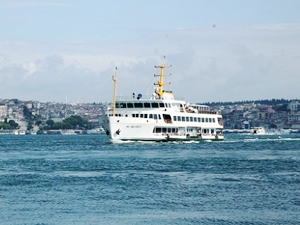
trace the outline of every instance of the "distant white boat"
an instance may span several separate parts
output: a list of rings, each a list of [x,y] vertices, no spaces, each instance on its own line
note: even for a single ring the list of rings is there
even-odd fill
[[[26,131],[24,130],[15,130],[14,133],[16,135],[25,135],[26,133]]]
[[[30,131],[29,134],[33,135],[37,135],[37,132],[35,131]]]
[[[105,130],[101,127],[102,128],[97,128],[89,130],[86,131],[87,134],[105,134]]]
[[[254,127],[252,128],[251,128],[250,132],[251,134],[255,134],[259,135],[266,134],[266,131],[264,127]]]
[[[73,130],[61,130],[61,134],[66,135],[77,135],[77,133]]]

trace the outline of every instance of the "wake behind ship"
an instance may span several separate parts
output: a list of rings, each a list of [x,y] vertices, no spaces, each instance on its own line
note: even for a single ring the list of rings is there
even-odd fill
[[[158,87],[151,97],[143,97],[140,93],[138,96],[124,97],[116,97],[117,73],[113,76],[114,84],[114,88],[113,107],[107,111],[105,115],[100,118],[101,124],[112,141],[116,141],[120,140],[124,141],[128,140],[145,141],[166,141],[189,140],[224,140],[222,115],[217,112],[210,110],[208,106],[195,104],[190,104],[183,100],[176,100],[172,92],[164,90],[164,77],[169,75],[164,75],[164,69],[172,66],[165,66],[165,59],[162,65],[155,67],[160,69],[160,75],[154,75],[159,77],[159,81],[155,85]]]

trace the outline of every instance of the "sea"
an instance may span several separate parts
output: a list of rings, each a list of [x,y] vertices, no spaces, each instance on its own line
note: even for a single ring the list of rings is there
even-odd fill
[[[277,133],[257,136],[248,134],[225,133],[225,140],[218,142],[200,141],[176,142],[129,142],[111,143],[106,135],[0,135],[0,224],[9,225],[26,224],[30,225],[63,224],[106,224],[110,225],[119,224],[137,225],[144,224],[245,224],[273,225],[278,224],[300,224],[300,134],[283,134]]]

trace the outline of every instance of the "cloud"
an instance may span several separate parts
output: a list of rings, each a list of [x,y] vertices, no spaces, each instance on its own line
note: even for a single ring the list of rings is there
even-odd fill
[[[183,97],[190,102],[223,101],[248,100],[279,98],[299,98],[298,91],[300,65],[299,61],[300,41],[300,24],[276,24],[256,27],[248,27],[214,28],[204,29],[197,28],[174,30],[154,31],[146,33],[141,38],[118,42],[111,42],[91,43],[87,42],[51,43],[1,40],[0,46],[3,51],[0,57],[0,97],[27,99],[34,99],[44,101],[64,101],[65,97],[86,102],[98,102],[111,100],[113,84],[111,78],[114,73],[114,69],[118,66],[118,94],[129,95],[133,93],[151,94],[153,90],[153,83],[158,80],[152,74],[160,72],[152,66],[161,64],[164,54],[168,64],[172,64],[172,68],[164,73],[172,73],[172,77],[166,77],[166,82],[172,82],[165,89],[174,91],[175,96]]]

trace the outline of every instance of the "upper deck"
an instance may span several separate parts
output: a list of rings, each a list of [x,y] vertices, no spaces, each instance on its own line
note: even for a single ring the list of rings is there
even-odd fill
[[[219,114],[219,113],[215,111],[211,111],[209,107],[205,105],[191,104],[184,102],[186,101],[174,100],[152,99],[132,99],[134,98],[128,99],[127,97],[127,100],[118,100],[116,103],[116,108],[119,112],[121,110],[132,111],[147,111],[151,110],[158,111],[169,111],[187,113],[209,114]]]
[[[126,111],[163,111],[174,112],[187,113],[210,114],[220,114],[215,111],[211,111],[209,107],[205,105],[192,104],[188,103],[181,98],[176,99],[171,91],[167,91],[162,88],[167,85],[172,83],[164,83],[164,77],[172,75],[164,75],[164,68],[169,68],[172,66],[166,66],[165,63],[165,58],[161,66],[156,66],[156,68],[160,68],[160,74],[154,76],[159,76],[159,81],[153,85],[159,86],[152,95],[141,96],[143,95],[141,94],[136,95],[134,92],[131,96],[116,96],[116,74],[112,77],[115,83],[113,107],[112,111],[114,116],[117,109],[118,113]]]

